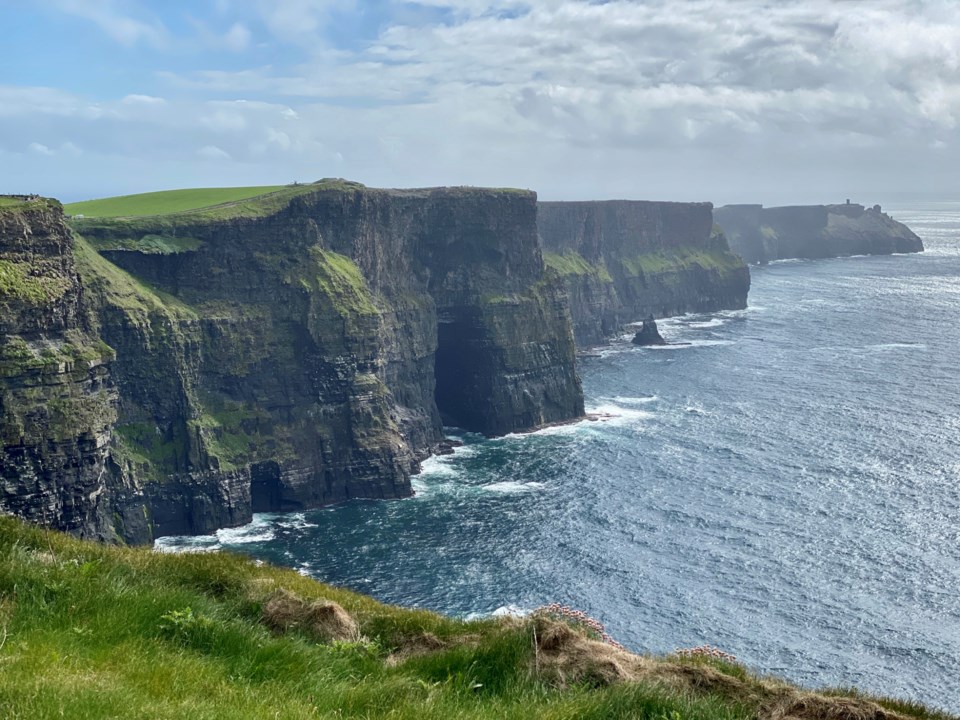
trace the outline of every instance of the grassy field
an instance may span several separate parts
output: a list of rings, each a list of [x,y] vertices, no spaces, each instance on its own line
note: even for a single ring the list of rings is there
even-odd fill
[[[74,215],[82,214],[86,217],[129,217],[162,215],[187,211],[228,203],[232,203],[283,190],[286,186],[260,186],[258,187],[181,189],[130,195],[78,202],[65,205],[64,209],[67,214]]]
[[[427,612],[383,605],[367,597],[314,582],[298,574],[227,554],[164,555],[148,549],[108,547],[29,527],[10,517],[0,517],[0,718],[259,718],[562,719],[735,720],[787,718],[818,720],[887,720],[949,717],[915,705],[883,700],[872,702],[847,693],[809,693],[774,680],[757,678],[736,663],[710,657],[639,657],[612,646],[583,625],[543,614],[523,620],[458,621]]]

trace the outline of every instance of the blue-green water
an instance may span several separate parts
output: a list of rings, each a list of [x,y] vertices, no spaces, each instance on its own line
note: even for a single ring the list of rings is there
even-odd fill
[[[960,710],[960,283],[960,203],[898,208],[891,213],[922,234],[929,250],[922,255],[779,263],[754,271],[749,310],[675,319],[661,323],[666,339],[691,344],[661,349],[638,349],[621,339],[580,360],[588,407],[616,417],[491,441],[469,436],[454,456],[429,459],[409,501],[361,502],[295,515],[258,515],[252,525],[208,537],[165,539],[165,548],[230,547],[396,603],[463,615],[563,601],[603,620],[611,634],[636,651],[664,652],[708,642],[731,652],[752,667],[810,685],[851,685]]]

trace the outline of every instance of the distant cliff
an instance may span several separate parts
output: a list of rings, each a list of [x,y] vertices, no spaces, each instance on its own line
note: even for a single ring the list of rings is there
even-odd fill
[[[538,204],[538,226],[544,246],[546,264],[564,278],[570,297],[575,336],[580,346],[596,345],[628,323],[653,315],[658,317],[745,307],[750,283],[749,271],[742,261],[729,251],[725,237],[714,231],[711,204],[626,201],[602,201],[598,202],[542,202]]]
[[[389,498],[411,495],[410,476],[443,439],[443,421],[491,436],[579,417],[583,407],[564,283],[545,273],[536,228],[536,196],[527,192],[469,189],[389,191],[334,181],[204,210],[157,217],[74,220],[74,236],[55,201],[38,201],[0,208],[0,399],[3,464],[0,506],[31,519],[84,535],[144,542],[163,534],[200,533],[244,522],[256,511],[300,509],[355,497]]]
[[[778,259],[799,258],[813,259],[857,255],[923,252],[922,240],[907,227],[883,213],[879,205],[867,209],[863,205],[849,203],[840,205],[801,206],[764,208],[760,205],[729,205],[714,210],[714,220],[723,229],[732,250],[749,263],[764,263]]]

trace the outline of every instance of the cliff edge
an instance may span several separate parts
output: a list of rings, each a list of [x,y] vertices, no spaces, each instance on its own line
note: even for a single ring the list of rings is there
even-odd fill
[[[596,345],[629,323],[651,315],[657,317],[745,308],[750,284],[749,270],[739,258],[730,252],[725,238],[713,227],[712,204],[632,201],[591,201],[583,202],[539,202],[538,223],[548,266],[563,278],[569,292],[576,339],[581,346]]]
[[[729,205],[714,210],[714,219],[727,237],[732,250],[748,263],[761,264],[776,260],[794,258],[811,259],[847,256],[923,252],[922,240],[906,226],[884,213],[879,205],[869,208],[849,202],[839,205],[796,206],[765,208],[761,205]]]

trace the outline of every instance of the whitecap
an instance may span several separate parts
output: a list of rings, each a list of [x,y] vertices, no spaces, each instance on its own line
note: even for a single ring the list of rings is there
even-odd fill
[[[153,549],[158,552],[165,553],[193,553],[214,552],[223,548],[215,535],[204,535],[202,536],[169,536],[158,538],[154,541]]]
[[[469,612],[462,617],[466,621],[471,621],[484,620],[493,617],[510,617],[521,618],[530,614],[531,610],[526,608],[511,604],[507,604],[499,607],[491,612]]]
[[[273,520],[276,514],[254,514],[252,522],[246,525],[234,528],[224,528],[217,530],[215,534],[221,545],[235,545],[265,542],[274,539],[275,535],[274,531]]]
[[[502,481],[480,486],[483,490],[505,494],[520,494],[532,492],[546,488],[545,483],[535,482],[524,483],[517,481]]]
[[[718,317],[705,321],[691,322],[687,324],[687,328],[704,329],[718,327],[723,325],[727,322],[723,319]]]
[[[451,464],[455,455],[433,455],[422,462],[419,476],[440,477],[454,477],[458,476],[463,472],[459,469]]]
[[[590,415],[599,416],[599,420],[592,421],[598,424],[613,425],[626,424],[648,420],[656,416],[652,413],[647,411],[634,408],[628,408],[615,404],[602,403],[597,405],[588,407],[586,411]]]
[[[655,395],[651,396],[636,397],[616,396],[609,398],[615,403],[620,403],[629,405],[638,404],[646,404],[655,402],[659,400],[658,396]]]

